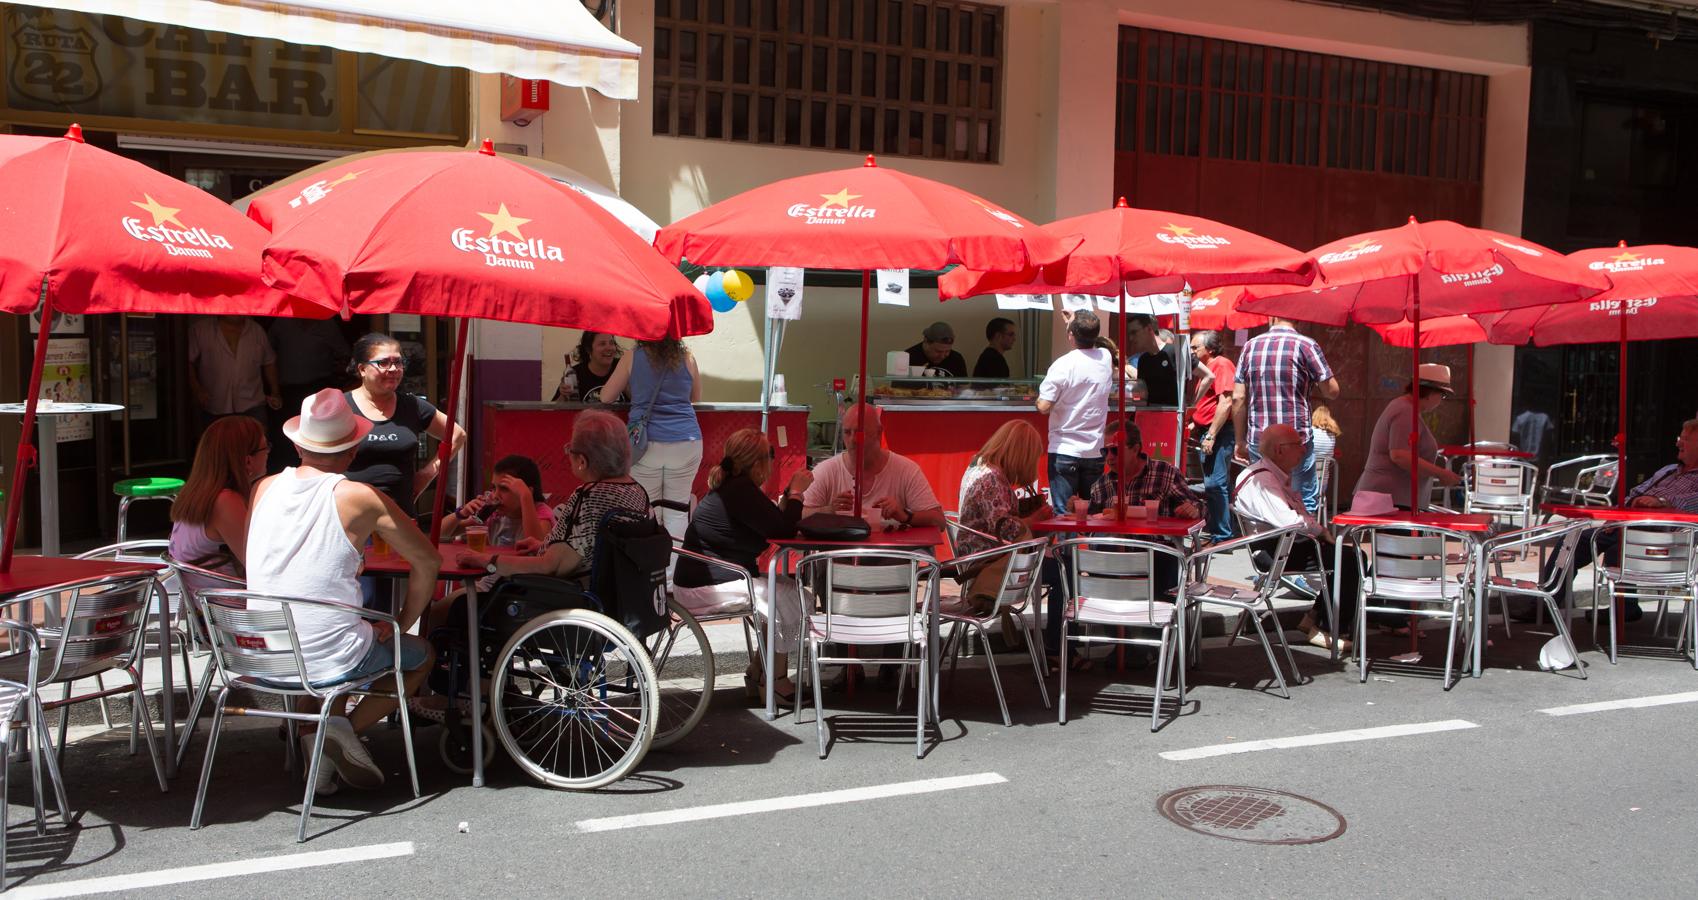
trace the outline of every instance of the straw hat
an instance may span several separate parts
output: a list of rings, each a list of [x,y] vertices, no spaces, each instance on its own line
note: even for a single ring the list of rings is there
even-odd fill
[[[1418,371],[1418,380],[1422,387],[1430,387],[1440,389],[1448,395],[1454,394],[1451,378],[1451,371],[1449,366],[1429,363],[1420,365]]]
[[[303,400],[300,415],[289,419],[282,428],[284,435],[303,451],[324,454],[333,454],[345,451],[361,443],[374,426],[372,421],[354,413],[341,392],[332,388],[326,388]]]

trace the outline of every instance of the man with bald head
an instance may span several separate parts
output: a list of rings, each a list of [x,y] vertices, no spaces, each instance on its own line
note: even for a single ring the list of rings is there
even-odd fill
[[[1328,579],[1332,579],[1332,536],[1307,510],[1300,495],[1292,487],[1290,473],[1302,464],[1307,451],[1304,438],[1290,424],[1276,424],[1263,428],[1258,437],[1259,460],[1237,476],[1232,506],[1243,516],[1246,532],[1252,535],[1259,531],[1299,523],[1303,532],[1319,539],[1325,550],[1318,553],[1315,542],[1300,540],[1294,544],[1286,568],[1291,571],[1322,571]],[[1319,601],[1300,626],[1313,645],[1331,649],[1335,640],[1346,650],[1350,641],[1340,638],[1353,624],[1360,585],[1359,568],[1355,553],[1346,553],[1343,560],[1339,596],[1341,622],[1335,627],[1328,619],[1330,611]],[[1316,626],[1317,616],[1326,629]],[[1261,549],[1271,553],[1272,545]]]
[[[857,405],[849,407],[844,413],[840,428],[846,449],[818,466],[814,472],[814,481],[803,496],[804,516],[822,512],[849,512],[852,508],[858,457],[863,471],[863,515],[873,527],[924,526],[943,528],[945,523],[941,505],[917,464],[883,446],[882,422],[878,407]],[[861,409],[866,413],[863,428]]]

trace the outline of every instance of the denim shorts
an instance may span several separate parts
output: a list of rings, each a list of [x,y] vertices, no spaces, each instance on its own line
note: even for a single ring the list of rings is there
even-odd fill
[[[366,680],[393,665],[393,639],[376,640],[374,635],[373,642],[366,655],[355,668],[344,674],[313,685],[319,687],[329,684]],[[430,655],[432,648],[428,641],[410,634],[402,634],[401,639],[401,663],[400,668],[403,673],[418,669]]]

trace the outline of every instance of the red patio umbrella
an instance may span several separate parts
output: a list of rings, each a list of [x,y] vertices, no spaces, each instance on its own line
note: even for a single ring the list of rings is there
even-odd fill
[[[0,266],[0,312],[25,315],[38,311],[41,319],[8,503],[0,572],[9,572],[27,470],[35,464],[34,432],[41,371],[53,314],[155,313],[329,316],[335,307],[322,307],[269,289],[258,277],[259,252],[268,235],[218,198],[152,168],[84,143],[80,127],[72,125],[64,137],[0,136]]]
[[[939,281],[939,292],[945,299],[995,293],[1089,293],[1116,296],[1126,293],[1135,296],[1176,293],[1188,286],[1195,291],[1235,284],[1310,284],[1316,275],[1313,257],[1267,238],[1203,217],[1130,207],[1122,197],[1111,209],[1055,221],[1042,227],[1056,237],[1079,236],[1084,240],[1063,262],[1011,272],[977,271],[967,266],[944,274]]]
[[[1419,222],[1412,216],[1404,226],[1340,239],[1314,250],[1326,288],[1295,292],[1277,287],[1251,287],[1242,308],[1248,311],[1334,325],[1355,321],[1370,324],[1411,323],[1411,379],[1417,378],[1423,318],[1482,313],[1585,299],[1611,286],[1606,276],[1523,239],[1447,221]],[[1412,508],[1419,498],[1419,421],[1412,415],[1410,434]]]
[[[1243,286],[1224,286],[1195,292],[1189,300],[1190,324],[1193,329],[1218,330],[1236,330],[1264,326],[1268,321],[1267,316],[1243,311],[1238,306],[1247,294]]]
[[[1113,208],[1053,222],[1043,228],[1058,237],[1077,235],[1084,239],[1068,258],[1054,264],[1011,272],[976,271],[963,266],[940,277],[940,293],[946,298],[993,293],[1086,293],[1120,297],[1178,293],[1187,287],[1198,290],[1250,283],[1309,285],[1315,278],[1314,258],[1270,239],[1203,217],[1131,207],[1122,196]],[[1184,391],[1180,392],[1174,458],[1184,468]],[[1126,427],[1124,365],[1116,368],[1121,426]],[[1126,309],[1121,309],[1119,347],[1126,347]],[[1188,372],[1186,344],[1181,346],[1178,370]],[[1123,441],[1117,449],[1120,471],[1126,471]],[[1190,331],[1185,317],[1181,317],[1180,332]],[[1122,514],[1124,503],[1118,503],[1117,514]]]
[[[253,200],[248,215],[272,222],[273,234],[263,253],[263,277],[278,288],[369,314],[405,313],[459,318],[446,414],[452,435],[470,317],[589,329],[645,340],[701,334],[712,330],[712,312],[703,294],[620,221],[580,193],[522,165],[498,157],[487,140],[479,151],[422,152],[367,158],[343,168],[317,172],[305,189],[295,183]],[[432,538],[439,535],[445,491],[437,490]],[[445,472],[452,440],[443,441],[440,459]]]
[[[1618,498],[1624,503],[1626,487],[1625,458],[1627,415],[1626,345],[1628,341],[1698,337],[1698,249],[1665,245],[1627,246],[1624,241],[1615,247],[1580,250],[1567,257],[1592,271],[1607,273],[1614,286],[1582,303],[1559,304],[1481,317],[1494,343],[1524,343],[1530,340],[1538,346],[1599,342],[1613,337],[1618,341],[1620,357],[1618,385],[1617,484]]]
[[[669,260],[708,266],[774,266],[861,271],[862,281],[858,405],[865,405],[871,269],[943,269],[955,264],[988,271],[1019,271],[1060,261],[1079,243],[1079,238],[1058,238],[998,205],[953,186],[882,167],[869,155],[862,167],[828,171],[782,180],[735,195],[661,229],[654,246]],[[857,471],[854,512],[860,515],[862,479]]]

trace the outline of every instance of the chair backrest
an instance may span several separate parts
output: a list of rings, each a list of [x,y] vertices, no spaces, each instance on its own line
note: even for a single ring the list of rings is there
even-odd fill
[[[199,592],[198,598],[208,629],[215,662],[227,683],[234,678],[243,677],[303,686],[307,692],[312,693],[292,613],[293,606],[321,603],[240,590],[220,589]],[[252,600],[268,601],[279,605],[274,609],[249,609]]]
[[[1466,511],[1501,512],[1505,511],[1530,512],[1537,481],[1538,470],[1535,465],[1517,460],[1487,457],[1467,461],[1463,468]]]
[[[8,598],[4,604],[13,611],[6,616],[19,621],[45,621],[38,629],[48,661],[39,683],[56,683],[75,679],[126,666],[141,652],[149,604],[160,589],[152,573],[109,576],[61,585]],[[32,609],[38,603],[44,607],[39,617]]]
[[[937,566],[934,560],[916,553],[865,549],[849,549],[808,554],[797,563],[797,577],[805,596],[810,596],[824,615],[822,621],[825,640],[856,644],[856,623],[874,620],[905,618],[910,641],[916,639],[924,628],[924,618],[937,595]],[[922,592],[921,579],[928,581]]]
[[[1143,603],[1152,616],[1157,605],[1168,605],[1175,601],[1158,595],[1155,577],[1157,561],[1165,557],[1173,563],[1175,576],[1187,571],[1188,560],[1184,554],[1167,544],[1115,536],[1094,536],[1070,539],[1059,544],[1058,551],[1067,555],[1070,563],[1070,604],[1092,600]],[[1178,578],[1182,592],[1186,579]]]
[[[1004,555],[990,564],[994,565],[1001,560],[1006,560],[1006,566],[1000,586],[995,595],[995,612],[1008,608],[1020,608],[1033,597],[1041,580],[1040,569],[1049,543],[1046,538],[1039,538],[996,548]]]
[[[203,604],[199,600],[199,593],[212,590],[241,590],[246,588],[245,580],[223,573],[207,569],[177,560],[167,553],[163,560],[173,573],[179,587],[179,597],[185,609],[185,618],[198,628],[205,629],[205,616]]]
[[[1606,461],[1595,464],[1582,470],[1576,478],[1576,490],[1589,503],[1607,506],[1613,498],[1618,476],[1617,460],[1611,458]]]
[[[1651,526],[1633,525],[1621,529],[1621,567],[1622,579],[1631,581],[1634,577],[1649,577],[1665,579],[1671,576],[1685,576],[1690,581],[1698,559],[1694,552],[1694,539],[1698,532],[1698,525],[1671,526]]]
[[[1459,554],[1471,564],[1472,556],[1464,552],[1465,540],[1461,535],[1444,529],[1425,526],[1400,525],[1393,527],[1364,529],[1373,557],[1372,565],[1364,574],[1366,593],[1437,600],[1456,594],[1458,583],[1448,570],[1448,558]]]
[[[166,563],[169,549],[169,541],[153,539],[141,540],[130,540],[108,545],[78,554],[77,559],[99,559],[126,562]],[[174,616],[178,613],[178,603],[181,591],[179,579],[174,569],[169,568],[157,575],[170,614]],[[158,605],[149,608],[149,615],[158,615]]]

